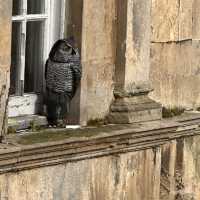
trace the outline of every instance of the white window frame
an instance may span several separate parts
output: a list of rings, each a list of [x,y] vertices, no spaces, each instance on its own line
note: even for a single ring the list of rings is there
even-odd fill
[[[22,22],[22,30],[20,52],[20,71],[19,69],[20,74],[19,78],[21,83],[24,84],[25,68],[26,38],[26,27],[28,21],[44,21],[44,26],[45,26],[44,30],[43,47],[44,47],[43,54],[43,66],[45,65],[45,61],[47,58],[51,47],[57,38],[52,37],[53,25],[50,20],[57,16],[55,16],[54,10],[57,2],[60,1],[61,5],[60,22],[60,33],[59,37],[62,38],[64,35],[65,13],[65,4],[66,0],[40,0],[45,2],[45,8],[44,13],[40,14],[27,14],[27,0],[22,0],[22,14],[18,15],[12,17],[12,22]],[[30,115],[38,113],[41,107],[41,98],[42,94],[40,95],[33,93],[24,93],[24,91],[17,91],[17,95],[12,95],[9,97],[8,114],[9,117],[14,117],[24,115]],[[18,88],[17,88],[17,90],[23,90]],[[23,86],[20,88],[24,88],[24,85]]]

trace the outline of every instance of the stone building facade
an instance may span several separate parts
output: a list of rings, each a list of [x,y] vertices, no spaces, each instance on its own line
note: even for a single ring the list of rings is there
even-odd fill
[[[80,87],[72,103],[70,115],[71,123],[78,123],[85,126],[90,120],[106,119],[112,123],[130,123],[126,126],[118,126],[112,131],[89,137],[72,138],[65,140],[40,144],[5,143],[0,145],[0,199],[41,199],[100,200],[119,199],[138,200],[179,199],[196,200],[200,198],[199,153],[200,115],[188,115],[171,120],[161,120],[161,107],[178,107],[190,109],[195,109],[199,107],[199,52],[200,16],[198,10],[200,5],[198,0],[48,0],[0,0],[0,136],[6,135],[8,119],[22,116],[43,115],[44,73],[44,62],[53,43],[59,38],[73,35],[80,50],[83,69],[83,75]],[[129,125],[133,122],[141,122],[136,124]]]
[[[6,48],[3,48],[2,59],[2,87],[4,90],[2,97],[2,113],[8,112],[7,117],[16,117],[22,115],[27,115],[38,114],[42,112],[42,98],[44,90],[44,63],[50,48],[55,40],[59,38],[74,35],[82,55],[83,75],[80,89],[73,102],[71,108],[71,117],[72,122],[84,124],[93,119],[101,119],[108,115],[114,98],[113,93],[114,89],[127,91],[134,94],[144,92],[147,94],[149,90],[150,48],[150,18],[151,2],[138,2],[130,1],[124,2],[122,7],[121,1],[112,0],[102,1],[49,1],[31,3],[24,0],[20,3],[17,1],[9,1],[5,2],[1,5],[2,13],[2,27],[5,23],[8,28],[2,29],[2,35],[1,40]],[[1,128],[6,118],[2,114]],[[159,118],[160,110],[158,110],[155,117]],[[142,10],[145,15],[141,15],[139,10]],[[33,30],[36,30],[37,34],[33,34]],[[6,9],[10,11],[3,14]]]
[[[200,30],[199,26],[200,16],[198,11],[200,4],[198,0],[187,1],[183,0],[177,1],[176,0],[166,1],[152,0],[151,41],[151,56],[150,79],[155,90],[152,94],[152,98],[158,101],[162,102],[162,104],[168,107],[182,107],[190,109],[194,108],[198,108],[200,103],[199,96],[199,46]]]

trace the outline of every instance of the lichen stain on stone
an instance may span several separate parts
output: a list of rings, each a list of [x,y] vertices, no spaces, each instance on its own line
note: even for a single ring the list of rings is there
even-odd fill
[[[114,184],[116,188],[118,184],[119,184],[120,178],[120,170],[121,168],[119,158],[120,160],[120,156],[116,156],[118,155],[114,156],[111,157],[112,161],[112,164],[113,168],[112,166],[114,177]]]

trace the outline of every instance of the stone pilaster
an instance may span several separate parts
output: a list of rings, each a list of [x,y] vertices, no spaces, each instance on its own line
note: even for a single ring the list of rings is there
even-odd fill
[[[118,22],[117,25],[117,45],[116,58],[115,81],[115,88],[114,92],[115,100],[111,106],[110,113],[108,117],[108,121],[112,123],[130,123],[143,121],[156,120],[161,119],[161,105],[155,102],[148,97],[148,93],[152,91],[152,90],[149,84],[150,55],[150,27],[151,17],[150,13],[151,7],[151,0],[125,0],[122,5],[121,0],[118,0],[117,17]]]
[[[3,1],[5,0],[0,0],[0,28],[1,26],[0,33],[0,83],[0,140],[1,140],[3,136],[7,131],[7,114],[8,94],[9,89],[10,73],[10,69],[11,39],[11,27],[12,7],[12,2],[11,0]]]

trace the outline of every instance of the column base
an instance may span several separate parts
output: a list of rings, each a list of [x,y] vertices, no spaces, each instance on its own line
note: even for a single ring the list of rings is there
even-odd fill
[[[162,108],[161,104],[158,103],[149,98],[147,93],[145,94],[146,93],[134,96],[116,98],[111,106],[110,111],[110,112],[107,119],[109,123],[116,124],[126,124],[138,122],[152,121],[156,120],[160,120],[162,117]]]

